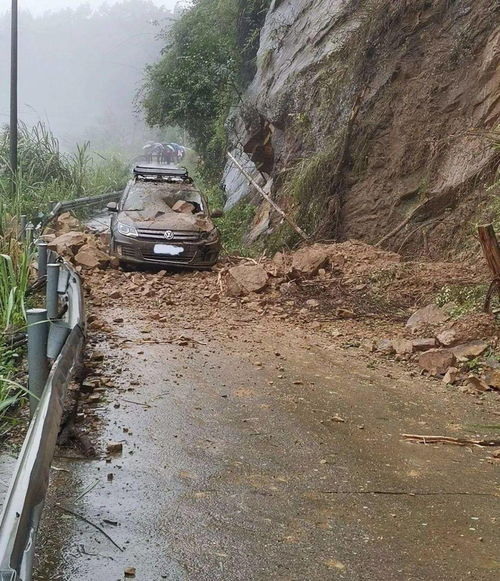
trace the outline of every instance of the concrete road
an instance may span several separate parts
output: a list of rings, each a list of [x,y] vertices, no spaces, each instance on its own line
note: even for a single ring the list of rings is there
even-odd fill
[[[491,580],[500,578],[499,505],[498,468],[487,449],[420,445],[402,441],[401,433],[448,434],[475,433],[479,425],[498,423],[498,415],[472,398],[432,381],[411,377],[400,365],[362,358],[356,349],[329,349],[324,340],[277,319],[251,318],[233,304],[222,310],[217,324],[200,316],[180,325],[175,315],[160,323],[152,312],[138,321],[138,304],[123,300],[100,307],[100,317],[112,325],[113,333],[94,333],[95,346],[106,355],[100,371],[113,382],[101,410],[100,450],[113,440],[123,442],[122,455],[90,461],[55,458],[50,497],[45,511],[35,580],[110,581],[124,579],[125,569],[132,567],[140,581],[179,580],[275,580],[428,581]]]

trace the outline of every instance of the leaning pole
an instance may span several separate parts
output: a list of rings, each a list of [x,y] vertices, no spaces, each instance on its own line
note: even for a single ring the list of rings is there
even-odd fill
[[[12,194],[16,194],[17,184],[18,154],[18,0],[12,0],[11,17],[11,75],[10,98],[10,161]]]

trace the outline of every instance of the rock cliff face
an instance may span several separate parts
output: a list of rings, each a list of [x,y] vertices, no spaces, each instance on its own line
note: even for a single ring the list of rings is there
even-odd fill
[[[500,2],[492,0],[274,0],[262,29],[256,74],[241,105],[229,121],[234,148],[280,203],[312,236],[325,239],[359,238],[374,244],[384,238],[384,247],[413,253],[425,251],[436,257],[461,244],[468,233],[464,225],[486,214],[495,191],[491,189],[498,166],[498,155],[489,138],[500,122]],[[226,180],[229,205],[253,192],[229,165]],[[275,234],[282,227],[266,206],[262,206],[256,215],[258,234]]]

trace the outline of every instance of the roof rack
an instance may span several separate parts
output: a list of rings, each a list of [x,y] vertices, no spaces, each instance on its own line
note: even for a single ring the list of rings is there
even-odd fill
[[[173,178],[180,179],[185,182],[192,183],[192,179],[189,177],[188,170],[183,167],[173,168],[163,167],[145,166],[137,165],[133,171],[135,177],[138,178],[150,179],[160,181],[171,179]]]

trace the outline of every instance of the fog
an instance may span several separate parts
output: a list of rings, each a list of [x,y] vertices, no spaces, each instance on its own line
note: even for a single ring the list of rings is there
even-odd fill
[[[174,13],[165,7],[178,4],[172,1],[125,0],[103,4],[96,0],[77,7],[77,1],[49,0],[20,0],[20,5],[36,9],[33,14],[21,9],[19,32],[19,118],[30,125],[40,120],[48,124],[60,141],[63,149],[72,149],[76,141],[91,140],[94,149],[135,151],[145,139],[155,137],[154,133],[146,129],[134,103],[134,99],[142,83],[145,66],[158,58],[165,41],[158,38],[159,34],[173,19]],[[9,71],[10,15],[4,12],[0,17],[0,123],[7,123],[9,118]],[[56,10],[47,13],[47,8]]]
[[[51,11],[55,11],[67,8],[74,8],[83,4],[87,4],[93,8],[97,8],[105,4],[111,5],[116,3],[120,0],[19,0],[19,5],[21,9],[30,11],[34,15],[38,15],[50,10]],[[175,7],[179,0],[152,0],[153,4],[171,9]]]

